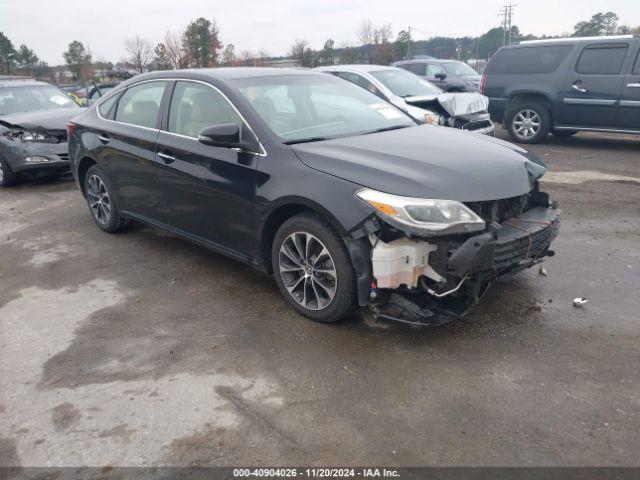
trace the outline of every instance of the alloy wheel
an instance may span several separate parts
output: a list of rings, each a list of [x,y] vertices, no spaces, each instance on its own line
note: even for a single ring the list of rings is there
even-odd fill
[[[92,175],[88,180],[87,185],[87,199],[93,216],[101,225],[105,225],[109,223],[111,216],[111,201],[104,183],[100,177],[96,175]]]
[[[4,180],[4,168],[2,162],[0,162],[0,184],[3,184]]]
[[[525,109],[518,112],[513,119],[514,133],[521,139],[528,140],[536,136],[540,131],[542,122],[538,113],[530,109]]]
[[[330,253],[323,243],[315,236],[306,232],[295,232],[288,236],[280,246],[278,263],[281,277],[285,287],[293,299],[304,308],[311,310],[322,310],[329,306],[334,299],[337,289],[337,274],[335,264]]]

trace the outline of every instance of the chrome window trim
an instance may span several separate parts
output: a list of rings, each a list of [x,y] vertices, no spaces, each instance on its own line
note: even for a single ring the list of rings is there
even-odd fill
[[[95,108],[96,114],[101,120],[114,123],[151,131],[155,132],[159,132],[161,129],[148,127],[140,125],[132,124],[125,122],[104,118],[101,114],[98,107],[110,97],[110,95],[106,96],[100,101],[95,104],[90,108]],[[147,83],[156,82],[163,82],[168,83],[172,80],[160,79],[151,79],[138,82],[130,85],[125,88],[123,94],[129,89],[133,87]],[[120,100],[119,98],[118,104]],[[117,114],[117,108],[116,111]]]
[[[265,157],[267,152],[259,138],[249,123],[225,93],[215,86],[207,82],[199,80],[180,77],[172,77],[170,78],[157,78],[144,80],[132,84],[126,87],[125,92],[130,88],[147,83],[156,82],[177,82],[179,81],[197,83],[204,85],[211,88],[220,94],[224,99],[229,104],[244,123],[258,142],[261,152],[247,152],[258,156]],[[104,118],[99,111],[98,106],[107,99],[109,95],[94,105],[98,117],[102,120],[115,123],[163,133],[191,140],[199,143],[197,137],[193,137],[157,128],[152,128]],[[170,113],[171,104],[170,100],[168,107]],[[231,149],[237,151],[240,149]]]

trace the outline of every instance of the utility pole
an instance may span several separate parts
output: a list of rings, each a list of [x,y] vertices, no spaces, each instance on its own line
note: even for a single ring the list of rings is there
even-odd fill
[[[517,4],[508,4],[502,6],[498,17],[502,17],[503,41],[503,46],[510,45],[512,44],[512,23],[513,11]]]

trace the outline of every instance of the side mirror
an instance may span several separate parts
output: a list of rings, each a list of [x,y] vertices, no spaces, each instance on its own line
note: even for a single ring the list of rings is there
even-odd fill
[[[206,145],[227,148],[244,148],[245,146],[241,144],[240,137],[240,129],[238,125],[234,123],[228,123],[226,124],[219,124],[208,126],[201,130],[198,136],[198,141]]]
[[[443,80],[448,76],[444,73],[437,73],[434,77],[440,80]]]

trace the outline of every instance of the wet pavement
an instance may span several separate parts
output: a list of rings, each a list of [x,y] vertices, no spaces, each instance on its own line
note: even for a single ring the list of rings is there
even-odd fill
[[[640,138],[582,134],[567,140],[554,139],[533,148],[550,166],[549,181],[542,185],[563,207],[563,222],[554,257],[543,265],[549,276],[539,275],[537,267],[495,287],[466,321],[428,330],[377,322],[364,310],[336,325],[315,324],[296,315],[281,298],[273,280],[243,265],[163,233],[137,226],[119,235],[98,232],[74,183],[25,184],[0,192],[0,466],[240,465],[638,465],[640,457]],[[585,307],[573,307],[573,297],[588,297]]]

